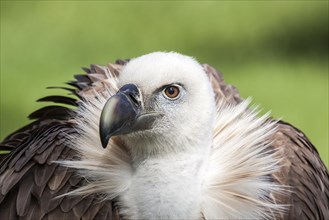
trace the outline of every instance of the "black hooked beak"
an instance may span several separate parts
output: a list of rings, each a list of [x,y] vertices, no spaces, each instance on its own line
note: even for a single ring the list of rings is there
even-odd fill
[[[127,84],[120,88],[120,90],[107,101],[102,111],[100,119],[100,128],[99,126],[100,137],[103,148],[105,148],[108,144],[109,139],[113,136],[117,135],[130,133],[136,131],[142,130],[146,130],[151,128],[155,120],[160,114],[155,112],[145,113],[141,101],[141,95],[136,85],[132,84]]]

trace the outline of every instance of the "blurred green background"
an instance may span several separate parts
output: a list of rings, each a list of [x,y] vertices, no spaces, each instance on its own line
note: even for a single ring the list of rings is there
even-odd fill
[[[244,97],[252,96],[255,103],[260,104],[265,111],[272,110],[272,115],[291,123],[305,132],[318,149],[323,159],[328,166],[328,1],[267,1],[171,2],[149,2],[63,1],[1,1],[1,116],[0,139],[27,123],[26,116],[43,105],[34,101],[46,95],[68,93],[55,90],[45,90],[46,86],[61,86],[65,82],[73,78],[73,74],[81,73],[80,66],[87,66],[91,63],[105,64],[119,58],[130,58],[154,51],[176,51],[196,57],[200,62],[210,64],[223,72],[227,82],[236,86]]]

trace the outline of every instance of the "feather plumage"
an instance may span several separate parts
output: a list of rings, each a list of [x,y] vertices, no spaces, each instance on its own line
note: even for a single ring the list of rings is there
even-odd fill
[[[81,128],[82,123],[90,123],[84,134],[92,135],[96,142],[79,139],[80,143],[99,146],[97,117],[94,113],[100,110],[105,101],[118,90],[116,77],[120,74],[122,68],[128,61],[121,61],[105,66],[92,65],[84,70],[87,74],[76,76],[77,81],[71,83],[76,89],[67,89],[77,96],[79,100],[56,97],[45,98],[40,101],[52,101],[56,103],[79,105],[77,111],[58,106],[44,108],[31,115],[35,121],[7,137],[0,145],[1,150],[13,149],[9,155],[1,155],[0,184],[0,218],[11,219],[21,218],[26,219],[57,218],[84,219],[117,219],[124,217],[117,206],[116,193],[110,194],[104,193],[104,189],[108,190],[108,184],[112,184],[113,192],[122,192],[129,183],[120,185],[122,179],[128,179],[131,172],[129,163],[130,159],[123,144],[118,140],[112,140],[111,148],[104,150],[96,147],[80,153],[79,157],[83,159],[65,163],[70,166],[79,166],[83,168],[79,173],[85,174],[86,170],[96,170],[102,175],[110,170],[106,175],[117,173],[116,179],[102,179],[96,174],[89,178],[102,182],[99,186],[93,182],[88,184],[80,175],[75,175],[75,169],[59,167],[54,161],[71,160],[77,156],[76,151],[72,149],[72,137],[77,137],[77,128]],[[210,210],[203,209],[203,216],[207,218],[216,216],[216,210],[232,210],[222,215],[226,217],[245,217],[243,207],[238,204],[241,209],[237,210],[233,207],[223,207],[233,198],[239,198],[235,201],[244,201],[256,211],[248,217],[257,217],[285,219],[326,219],[329,215],[329,179],[328,172],[314,147],[303,133],[289,124],[264,117],[258,118],[253,110],[249,109],[234,87],[224,82],[222,75],[209,65],[202,65],[208,75],[213,87],[218,105],[232,116],[232,123],[226,126],[219,116],[215,137],[216,147],[212,148],[214,158],[212,166],[221,166],[222,170],[209,174],[205,183],[207,194],[212,196],[214,201],[209,203]],[[227,143],[237,143],[236,136],[225,135],[240,127],[238,123],[251,123],[246,134],[256,137],[254,143],[243,148],[232,148],[227,151],[221,148],[223,141]],[[226,160],[235,160],[234,155],[244,154],[234,164],[236,173],[223,172],[228,169]],[[265,192],[257,192],[250,194],[257,185],[251,183],[256,178],[261,178],[260,184],[264,184]],[[261,177],[251,172],[244,173],[245,169],[241,164],[253,167],[261,173]],[[223,191],[220,195],[228,200],[217,201],[212,191],[219,188]],[[245,185],[237,191],[225,190],[228,184],[234,184],[238,187]],[[88,158],[102,159],[105,163],[95,166]],[[89,112],[94,114],[86,121],[82,117]],[[88,191],[88,195],[69,195]],[[261,134],[253,126],[263,127]],[[261,157],[270,159],[263,162],[258,163]],[[224,160],[218,165],[218,157]],[[284,195],[281,186],[286,186]],[[77,120],[76,112],[82,119]],[[233,116],[234,109],[239,111]],[[237,177],[241,182],[235,182]],[[279,204],[291,205],[286,207]],[[283,207],[286,211],[280,212]]]

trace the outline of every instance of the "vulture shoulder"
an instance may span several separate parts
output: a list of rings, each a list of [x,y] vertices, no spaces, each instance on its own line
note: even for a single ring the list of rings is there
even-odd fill
[[[99,195],[77,196],[60,196],[84,185],[85,180],[78,176],[69,168],[61,166],[53,162],[59,160],[68,160],[76,158],[76,153],[68,146],[68,137],[76,132],[73,108],[51,105],[36,111],[28,117],[35,121],[11,134],[0,143],[0,151],[11,151],[7,154],[0,154],[0,219],[120,219],[115,201],[104,201],[99,199]],[[329,178],[327,169],[321,160],[318,153],[314,147],[303,133],[287,123],[279,121],[277,132],[271,138],[273,147],[283,150],[282,168],[279,172],[272,175],[273,180],[281,184],[290,186],[289,191],[286,195],[275,195],[279,203],[290,204],[286,214],[277,218],[284,219],[326,219],[329,215]],[[83,68],[87,74],[75,75],[76,80],[66,83],[75,88],[63,88],[72,92],[79,99],[57,96],[51,96],[40,99],[39,101],[46,101],[79,107],[79,102],[96,91],[102,92],[108,85],[105,79],[119,74],[122,67],[127,61],[118,60],[115,64],[110,64],[106,66],[92,65],[88,68]],[[238,104],[243,100],[235,87],[224,82],[222,74],[207,64],[203,65],[207,73],[214,89],[217,101],[224,99],[233,104]]]
[[[322,161],[316,149],[305,135],[304,133],[286,122],[280,121],[278,124],[278,129],[274,136],[271,137],[274,148],[281,148],[284,156],[282,160],[282,166],[281,171],[273,175],[274,179],[279,183],[290,187],[288,196],[281,198],[282,203],[287,204],[291,204],[288,208],[286,219],[329,219],[329,175],[325,165]]]
[[[118,70],[122,67],[123,61],[118,61],[118,64],[111,64],[106,67],[93,65],[89,68],[83,68],[87,74],[75,75],[75,80],[67,83],[76,88],[63,88],[72,92],[79,99],[57,96],[51,96],[43,98],[37,101],[47,101],[69,105],[66,107],[53,105],[42,108],[29,115],[29,118],[35,121],[13,133],[3,140],[0,144],[0,152],[11,151],[7,154],[0,154],[0,219],[96,219],[120,219],[118,211],[115,205],[115,201],[103,201],[99,199],[99,195],[77,196],[60,196],[75,189],[84,184],[85,180],[78,176],[73,171],[54,162],[60,160],[70,160],[76,158],[76,152],[69,147],[68,141],[68,137],[76,132],[74,117],[71,115],[75,112],[68,106],[78,106],[81,99],[93,89],[101,89],[104,85],[102,81],[108,76],[109,71],[113,74],[118,74]]]
[[[279,172],[272,175],[273,180],[282,185],[288,186],[287,195],[275,195],[278,202],[284,204],[288,204],[286,215],[278,216],[279,219],[329,219],[329,174],[326,166],[321,159],[317,150],[303,132],[296,128],[290,124],[283,121],[278,121],[276,133],[270,137],[271,145],[282,152],[281,168]],[[223,98],[233,104],[241,103],[242,99],[235,87],[231,85],[227,84],[223,81],[223,75],[208,65],[203,65],[209,75],[214,89],[217,101]]]

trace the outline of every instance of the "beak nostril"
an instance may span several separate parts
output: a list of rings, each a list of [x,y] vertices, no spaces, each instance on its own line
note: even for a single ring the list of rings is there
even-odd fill
[[[130,99],[135,103],[133,104],[137,104],[135,105],[139,106],[139,102],[138,101],[133,94],[129,94]]]

